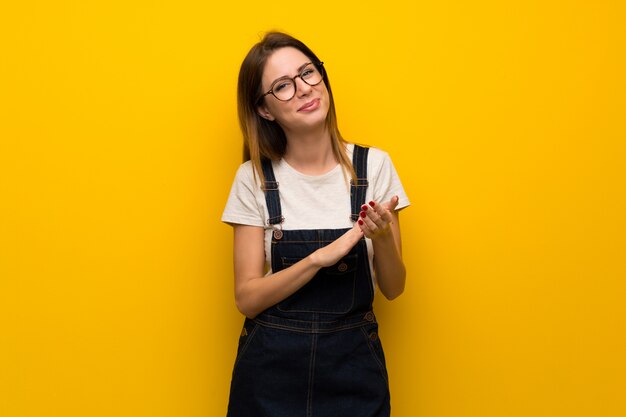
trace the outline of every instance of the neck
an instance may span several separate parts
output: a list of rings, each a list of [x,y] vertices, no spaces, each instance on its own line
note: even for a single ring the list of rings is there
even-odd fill
[[[335,167],[338,162],[335,157],[332,150],[331,136],[327,129],[324,127],[319,129],[309,130],[295,134],[294,132],[287,133],[287,146],[284,158],[287,163],[304,174],[311,175],[320,175],[329,171]]]

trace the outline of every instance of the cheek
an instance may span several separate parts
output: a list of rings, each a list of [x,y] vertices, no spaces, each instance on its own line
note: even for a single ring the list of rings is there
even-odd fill
[[[330,106],[330,96],[326,87],[323,84],[323,89],[322,94],[325,99],[324,101],[327,103],[327,106]]]
[[[278,118],[282,117],[281,116],[285,111],[285,103],[279,101],[275,99],[272,99],[272,102],[267,102],[266,107],[272,115]]]
[[[330,108],[330,97],[327,91],[326,90],[324,94],[324,98],[323,103],[324,101],[325,105],[326,112],[328,112]]]

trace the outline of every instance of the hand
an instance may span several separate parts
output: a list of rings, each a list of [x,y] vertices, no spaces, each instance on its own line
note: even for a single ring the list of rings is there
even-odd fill
[[[328,245],[313,252],[310,256],[313,264],[321,268],[333,265],[350,252],[350,251],[363,236],[363,232],[356,222],[354,226],[340,237]]]
[[[365,236],[371,239],[375,239],[380,236],[385,235],[390,231],[390,225],[393,219],[391,212],[397,207],[399,199],[398,195],[391,198],[387,203],[379,204],[374,201],[370,201],[368,205],[363,205],[361,208],[360,217],[357,223]]]

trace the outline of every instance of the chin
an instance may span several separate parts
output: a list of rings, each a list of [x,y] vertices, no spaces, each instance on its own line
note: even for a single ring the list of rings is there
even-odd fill
[[[304,127],[311,128],[315,128],[323,126],[325,126],[326,122],[326,115],[320,115],[319,117],[308,119],[310,120],[303,120],[301,125]]]

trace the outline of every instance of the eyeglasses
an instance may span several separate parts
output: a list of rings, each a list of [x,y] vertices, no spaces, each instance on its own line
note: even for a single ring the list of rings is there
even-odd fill
[[[260,97],[259,101],[264,97],[271,94],[277,99],[281,101],[289,101],[295,96],[297,88],[295,80],[299,78],[308,85],[315,86],[321,83],[324,75],[323,66],[323,62],[319,62],[317,65],[310,63],[305,64],[299,74],[294,77],[282,77],[273,82],[269,90]]]

